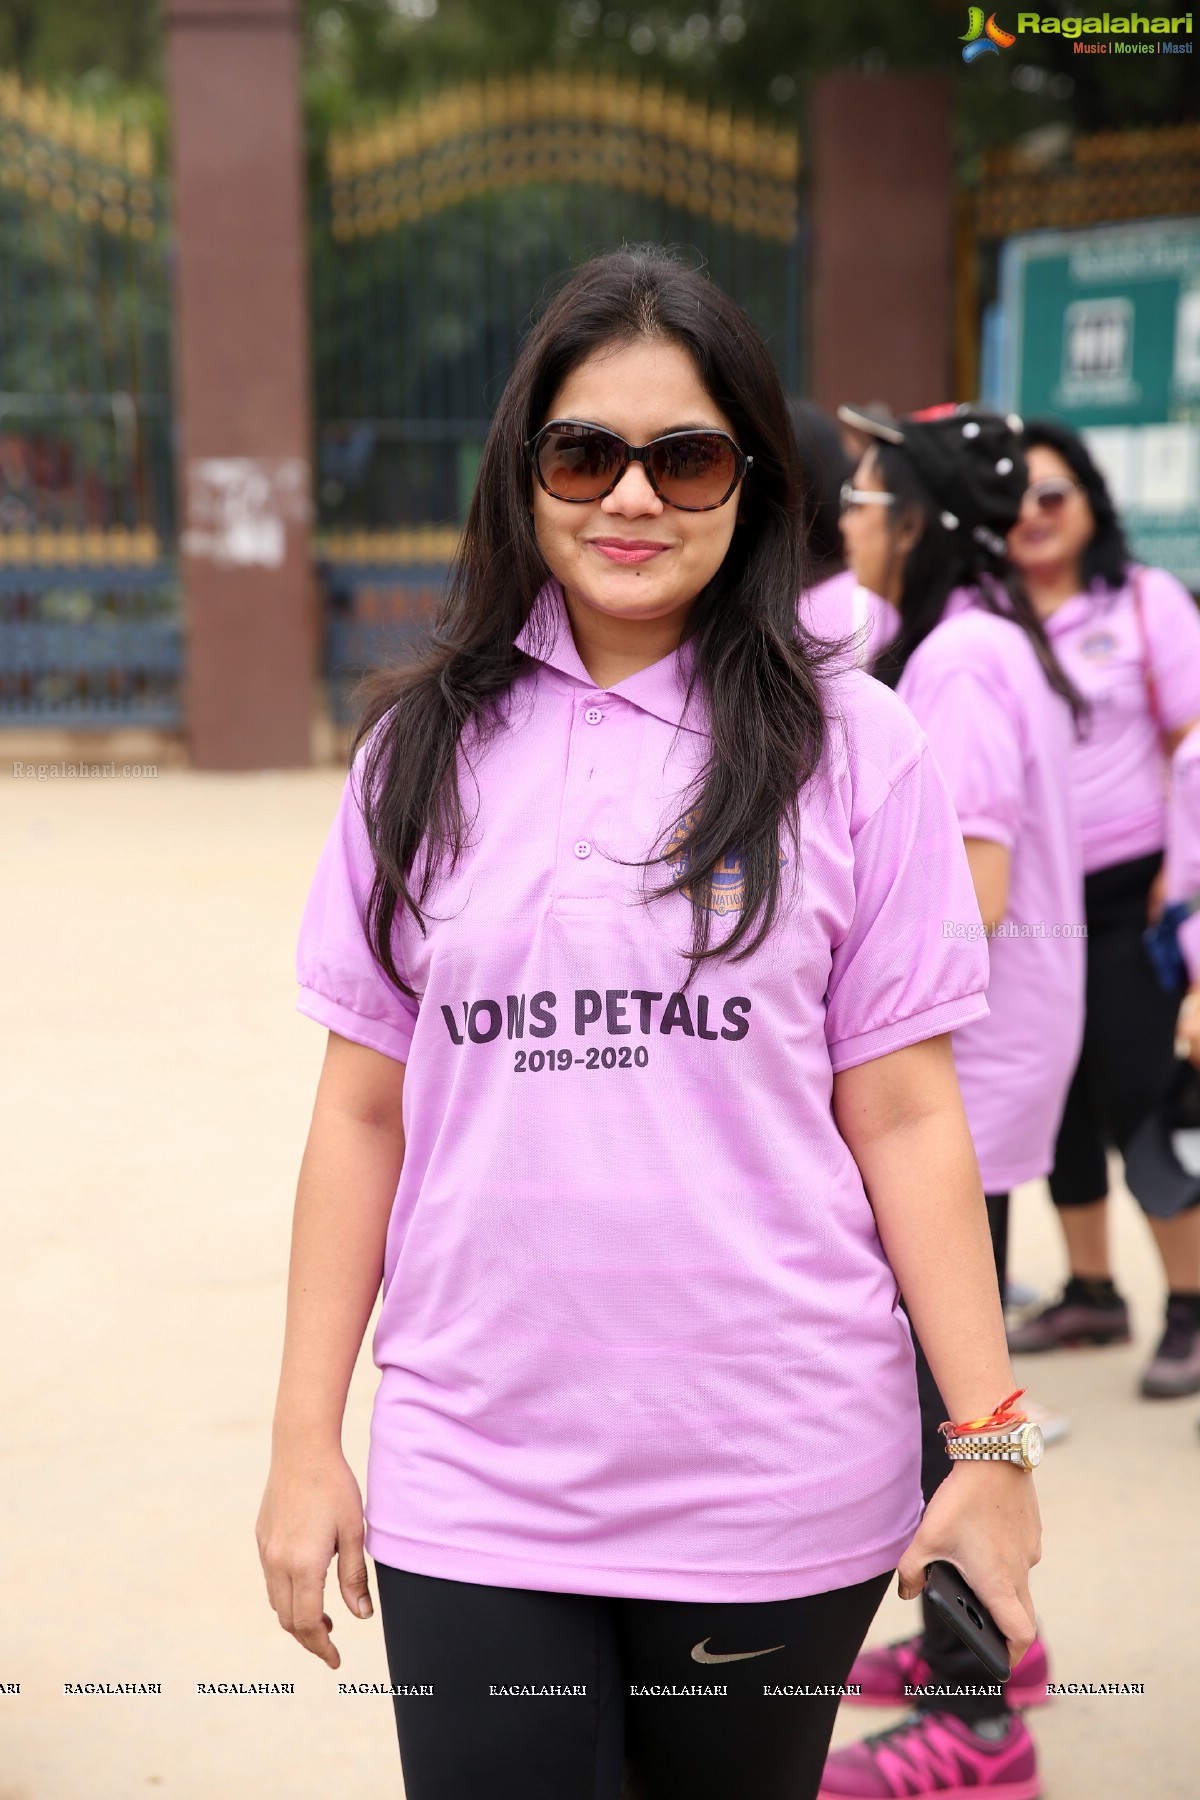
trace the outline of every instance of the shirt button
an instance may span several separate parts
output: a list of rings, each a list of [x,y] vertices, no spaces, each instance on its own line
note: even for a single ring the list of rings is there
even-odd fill
[[[584,714],[585,721],[590,725],[598,725],[603,719],[604,715],[602,709],[592,706],[587,708]]]
[[[574,844],[574,853],[576,857],[582,860],[590,856],[592,847],[588,841],[584,840],[580,840]]]

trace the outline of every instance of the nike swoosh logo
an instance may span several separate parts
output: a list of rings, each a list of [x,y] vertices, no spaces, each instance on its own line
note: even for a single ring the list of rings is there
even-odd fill
[[[695,1645],[691,1651],[691,1658],[701,1664],[715,1664],[747,1659],[773,1653],[786,1647],[785,1645],[772,1646],[762,1650],[739,1653],[709,1653],[705,1647],[712,1639],[705,1639]]]

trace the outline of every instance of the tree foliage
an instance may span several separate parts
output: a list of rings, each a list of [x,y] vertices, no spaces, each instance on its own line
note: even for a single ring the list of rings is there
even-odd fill
[[[446,81],[535,68],[591,66],[642,74],[769,118],[796,118],[814,78],[832,69],[939,71],[954,81],[960,146],[964,154],[1056,123],[1080,131],[1182,122],[1194,115],[1194,58],[1119,58],[1074,56],[1066,38],[1023,36],[1014,50],[964,66],[960,46],[967,11],[964,0],[930,0],[904,7],[889,0],[497,0],[299,0],[305,43],[305,85],[310,125],[317,148],[331,125],[430,91]],[[162,20],[158,7],[141,0],[5,0],[0,10],[0,65],[53,87],[66,82],[97,99],[140,94],[151,111],[162,84]],[[1085,13],[1081,0],[1043,0],[1044,12]],[[1001,5],[1000,23],[1016,23]]]
[[[796,117],[814,78],[831,70],[943,72],[954,84],[960,145],[965,153],[1055,124],[1084,131],[1185,121],[1194,110],[1192,58],[1120,59],[1076,56],[1062,37],[1021,38],[1012,51],[965,66],[960,51],[968,8],[958,0],[926,0],[923,5],[900,7],[887,0],[685,0],[648,5],[639,0],[424,0],[303,0],[310,90],[319,119],[365,104],[393,104],[453,79],[533,67],[600,67],[656,78],[768,118]],[[1082,12],[1086,6],[1049,2],[1045,11]]]
[[[148,0],[103,0],[103,5],[87,0],[4,0],[0,8],[0,67],[15,70],[26,82],[57,86],[67,79],[86,82],[97,94],[120,87],[155,87],[160,81],[161,22],[157,7]]]

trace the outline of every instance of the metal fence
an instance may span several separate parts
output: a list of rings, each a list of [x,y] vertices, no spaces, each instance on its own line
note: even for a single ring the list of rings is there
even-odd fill
[[[182,642],[175,554],[169,363],[170,315],[162,198],[147,134],[0,75],[0,724],[179,724]]]
[[[437,609],[457,535],[453,529],[434,528],[393,534],[363,533],[359,542],[349,533],[340,545],[318,557],[317,576],[325,601],[324,659],[331,716],[341,726],[354,718],[354,690],[363,673],[385,662],[408,658]]]

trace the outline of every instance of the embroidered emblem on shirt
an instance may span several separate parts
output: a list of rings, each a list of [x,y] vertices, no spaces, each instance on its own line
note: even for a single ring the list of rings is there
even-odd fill
[[[1079,644],[1080,653],[1091,661],[1098,662],[1108,660],[1118,648],[1118,640],[1112,632],[1102,629],[1088,634]]]
[[[741,909],[744,896],[744,877],[740,853],[732,850],[720,860],[713,870],[710,893],[705,907],[721,916]],[[677,823],[664,849],[667,863],[679,873],[687,873],[691,857],[682,846],[698,817],[698,812],[692,809]],[[684,884],[680,891],[691,900],[691,884]],[[779,854],[780,867],[786,863],[787,859],[781,850]]]
[[[690,1653],[693,1660],[704,1664],[721,1663],[737,1660],[743,1660],[775,1652],[786,1647],[785,1645],[774,1646],[752,1652],[732,1653],[709,1653],[706,1648],[711,1639],[705,1639],[696,1644]]]

